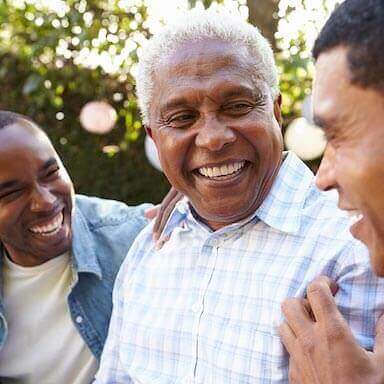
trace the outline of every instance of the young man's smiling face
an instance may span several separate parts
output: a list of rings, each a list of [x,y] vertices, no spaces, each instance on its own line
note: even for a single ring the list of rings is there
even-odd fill
[[[32,266],[41,264],[69,250],[71,246],[71,216],[74,193],[72,183],[56,152],[46,135],[31,123],[23,120],[17,122],[0,129],[0,239],[14,262],[24,266]]]
[[[347,48],[337,47],[320,54],[316,64],[316,78],[314,86],[314,119],[323,128],[328,140],[328,146],[317,176],[317,184],[320,189],[328,190],[334,188],[338,190],[339,196],[339,207],[354,214],[355,218],[354,223],[350,228],[352,235],[366,244],[369,249],[374,270],[380,275],[384,275],[384,95],[370,88],[363,88],[351,83],[347,59]]]
[[[216,40],[205,40],[182,45],[160,63],[155,73],[154,92],[150,109],[149,130],[156,144],[163,170],[173,186],[188,197],[197,213],[211,228],[216,229],[242,219],[253,213],[260,205],[268,193],[280,166],[283,147],[280,126],[280,103],[272,99],[269,87],[263,79],[253,79],[250,70],[252,60],[246,48],[234,46],[228,43]]]

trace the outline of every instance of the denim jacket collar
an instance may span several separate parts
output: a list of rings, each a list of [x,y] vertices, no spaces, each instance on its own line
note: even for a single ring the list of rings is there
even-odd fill
[[[101,281],[102,277],[102,272],[94,247],[95,243],[92,239],[90,229],[77,203],[75,207],[76,215],[73,211],[72,218],[72,233],[73,235],[72,244],[73,266],[76,273],[91,273],[96,275]]]

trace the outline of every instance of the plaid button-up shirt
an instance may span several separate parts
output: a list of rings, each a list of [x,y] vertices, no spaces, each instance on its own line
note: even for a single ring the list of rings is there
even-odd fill
[[[376,318],[384,311],[384,285],[371,274],[366,249],[349,235],[348,218],[336,208],[335,199],[331,196],[318,191],[314,185],[313,175],[295,155],[288,153],[267,198],[251,217],[213,232],[193,216],[187,201],[181,201],[172,214],[164,231],[172,235],[160,251],[155,249],[150,226],[143,230],[134,243],[120,271],[114,290],[114,308],[108,337],[96,383],[202,383],[206,384],[288,383],[288,360],[275,327],[282,320],[280,304],[287,297],[302,297],[309,282],[320,274],[325,274],[336,280],[340,288],[336,297],[339,306],[361,344],[372,349]]]

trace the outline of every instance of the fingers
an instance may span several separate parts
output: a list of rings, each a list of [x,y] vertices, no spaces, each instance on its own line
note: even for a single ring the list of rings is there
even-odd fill
[[[376,337],[375,341],[374,352],[380,355],[384,358],[384,313],[379,319],[376,325]]]
[[[158,230],[164,213],[164,211],[168,205],[172,200],[173,199],[175,194],[175,191],[172,187],[170,190],[164,198],[161,203],[158,207],[158,210],[156,218],[154,225],[153,231],[155,234]]]
[[[155,205],[155,206],[149,208],[144,212],[144,216],[148,219],[150,220],[155,218],[157,214],[159,209],[159,205]]]
[[[321,275],[313,280],[311,284],[313,283],[317,284],[315,283],[323,284],[324,286],[328,286],[334,297],[338,290],[338,286],[337,283],[327,276],[323,275]]]
[[[158,208],[157,214],[155,220],[153,228],[153,238],[156,242],[159,238],[161,233],[163,228],[164,228],[166,221],[165,219],[164,221],[164,216],[166,207],[162,204],[164,204],[164,200],[163,202]],[[159,229],[162,228],[161,230]]]
[[[290,384],[300,384],[300,381],[297,366],[292,358],[290,358],[289,361],[289,376],[288,374]]]
[[[307,297],[311,307],[318,326],[321,330],[321,334],[324,340],[333,344],[334,348],[338,347],[344,350],[355,351],[360,350],[352,332],[336,305],[333,295],[337,290],[329,278],[321,277],[313,281],[307,288]]]
[[[155,248],[156,250],[160,250],[163,246],[170,238],[169,234],[168,236],[161,237],[161,238],[157,240],[155,244]]]
[[[160,211],[156,218],[154,226],[154,235],[157,241],[161,236],[167,222],[177,202],[182,198],[182,194],[178,193],[173,198],[173,199],[168,202],[164,202],[164,205],[162,204]]]
[[[329,321],[330,318],[334,319],[340,319],[341,315],[337,307],[333,297],[337,290],[337,285],[326,276],[321,276],[315,279],[312,283],[310,283],[307,289],[307,297],[314,316],[317,321]]]
[[[301,359],[305,358],[304,353],[300,350],[297,349],[298,345],[296,337],[291,329],[288,324],[289,323],[283,322],[278,329],[278,330],[284,345],[290,355],[289,362],[289,384],[305,384],[309,383],[314,384],[314,382],[310,376],[308,381],[305,369],[307,368],[301,364],[302,360],[300,360],[296,364],[295,359],[297,356]]]
[[[173,188],[172,188],[165,197],[162,202],[158,210],[154,224],[153,231],[153,235],[155,242],[159,239],[169,217],[177,202],[181,199],[183,195]]]
[[[383,367],[384,361],[384,313],[379,319],[376,325],[376,335],[374,349],[374,353],[378,363],[378,366],[381,367],[381,372],[383,372],[382,365]],[[381,376],[381,381],[379,382],[384,382],[383,373]]]
[[[285,300],[282,304],[281,308],[284,315],[289,326],[295,335],[297,336],[301,335],[307,331],[313,324],[313,320],[310,314],[310,309],[307,300],[303,299],[295,298],[291,298]]]
[[[294,350],[296,341],[296,337],[292,330],[288,324],[287,322],[283,322],[278,328],[278,332],[286,349],[290,355],[294,353]]]

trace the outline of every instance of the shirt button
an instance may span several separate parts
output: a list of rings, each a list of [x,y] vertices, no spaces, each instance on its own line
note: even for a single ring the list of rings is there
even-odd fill
[[[82,316],[77,316],[75,320],[76,322],[76,323],[80,324],[84,321],[83,320]]]
[[[201,308],[199,303],[194,303],[196,304],[193,304],[191,308],[193,312],[197,312],[196,313],[200,311],[200,307]]]

